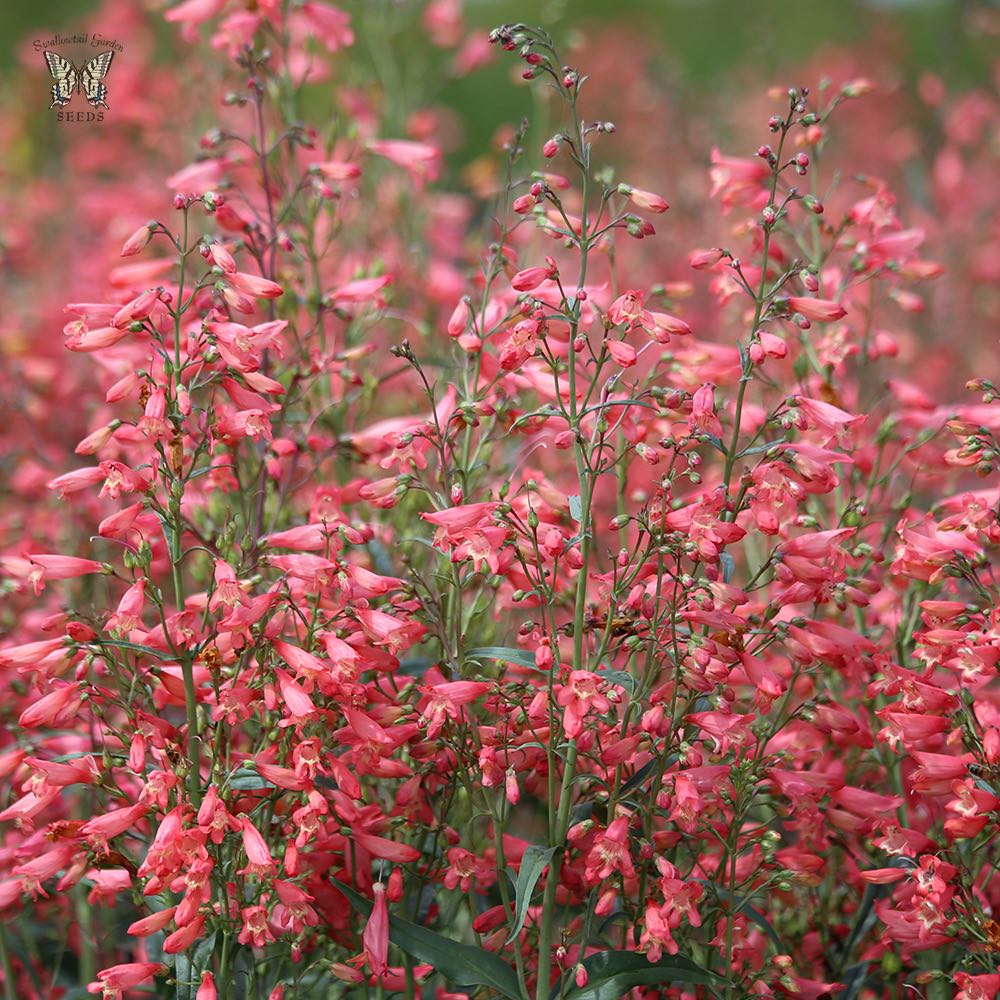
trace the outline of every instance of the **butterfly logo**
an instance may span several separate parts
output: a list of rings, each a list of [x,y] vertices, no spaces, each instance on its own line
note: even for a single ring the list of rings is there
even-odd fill
[[[53,101],[49,108],[63,108],[70,102],[74,93],[82,92],[90,105],[95,108],[109,108],[106,102],[107,86],[102,81],[108,72],[114,55],[112,50],[102,52],[79,68],[70,61],[54,52],[46,50],[44,56],[50,73],[55,82],[51,89]]]

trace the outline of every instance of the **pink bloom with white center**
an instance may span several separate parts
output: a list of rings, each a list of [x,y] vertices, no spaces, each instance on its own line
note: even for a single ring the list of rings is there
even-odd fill
[[[274,911],[274,923],[285,930],[295,934],[301,933],[305,927],[315,927],[319,919],[316,911],[311,905],[315,898],[299,886],[291,882],[283,880],[274,880],[273,885],[279,899]]]
[[[806,421],[806,429],[817,432],[823,448],[834,442],[839,447],[849,447],[851,431],[865,422],[865,415],[855,415],[824,401],[798,395],[794,402]]]
[[[659,962],[662,957],[664,951],[672,955],[677,954],[679,947],[673,938],[670,923],[664,915],[662,908],[649,903],[646,908],[644,924],[639,944],[640,949],[644,950],[648,959],[652,963]]]
[[[145,590],[147,582],[145,578],[141,578],[128,589],[119,602],[116,610],[107,620],[105,628],[109,631],[123,636],[141,627],[141,618],[145,600]]]
[[[959,991],[953,995],[953,1000],[994,1000],[1000,992],[1000,973],[993,973],[976,975],[960,972],[954,976],[955,985],[959,987]]]
[[[104,1000],[121,1000],[124,992],[145,981],[166,972],[166,967],[161,963],[147,963],[129,963],[114,966],[98,971],[97,980],[88,984],[87,991],[93,994],[100,993]]]
[[[130,807],[121,808],[91,819],[81,827],[80,834],[87,838],[96,851],[108,853],[108,841],[133,828],[138,821],[149,811],[149,806],[143,802]]]
[[[563,718],[566,735],[571,739],[575,739],[582,732],[584,718],[592,712],[603,713],[609,710],[610,702],[605,693],[607,686],[606,681],[597,674],[582,670],[575,670],[570,673],[568,681],[560,689],[557,695],[557,703],[564,708]]]
[[[629,850],[629,817],[618,817],[608,826],[607,830],[597,836],[587,856],[584,876],[588,885],[594,885],[607,878],[616,870],[625,878],[632,878],[635,873]]]
[[[242,926],[237,936],[238,941],[242,944],[257,948],[261,948],[274,941],[274,936],[270,929],[267,910],[263,905],[253,905],[241,909]]]
[[[454,720],[460,717],[459,708],[475,700],[490,689],[490,683],[471,681],[447,682],[432,686],[422,686],[421,691],[425,694],[420,704],[420,723],[428,728],[426,734],[428,739],[436,739],[448,718]]]
[[[654,324],[653,316],[644,306],[644,296],[642,292],[634,289],[630,289],[621,294],[609,306],[607,315],[614,326],[624,325],[628,331],[638,327],[651,328]]]

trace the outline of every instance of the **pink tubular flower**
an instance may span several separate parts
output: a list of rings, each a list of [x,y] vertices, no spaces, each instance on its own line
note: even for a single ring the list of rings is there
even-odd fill
[[[606,343],[608,352],[611,356],[612,360],[620,367],[625,368],[630,367],[635,365],[637,360],[637,353],[635,348],[623,341],[609,340]]]
[[[665,950],[670,955],[677,954],[679,948],[672,935],[672,930],[669,922],[664,916],[661,908],[650,903],[646,908],[643,931],[640,940],[640,949],[645,951],[650,963],[659,962]]]
[[[226,276],[228,280],[236,289],[255,298],[273,299],[284,294],[281,286],[272,280],[256,275],[236,271]]]
[[[441,153],[438,148],[427,143],[398,139],[381,139],[369,142],[368,147],[370,151],[384,157],[394,163],[405,168],[418,186],[436,180],[440,171]]]
[[[691,327],[684,321],[675,316],[663,312],[651,311],[650,316],[652,321],[651,326],[647,328],[650,337],[659,344],[667,344],[672,336],[689,336],[692,332]]]
[[[269,926],[267,910],[263,905],[253,905],[241,909],[242,926],[237,936],[238,941],[242,944],[257,948],[261,948],[275,940]]]
[[[549,257],[549,262],[545,267],[537,266],[528,268],[517,272],[510,281],[514,290],[521,292],[531,291],[540,286],[543,282],[553,279],[557,273],[554,263]]]
[[[459,708],[471,702],[490,689],[490,685],[486,682],[466,681],[444,682],[434,686],[423,686],[424,697],[421,702],[421,724],[427,726],[427,739],[434,739],[438,736],[446,720],[459,718]]]
[[[65,555],[32,553],[27,558],[32,567],[28,577],[36,595],[41,593],[47,581],[72,579],[91,574],[105,572],[107,568],[104,564],[95,560]]]
[[[218,995],[213,974],[209,970],[202,973],[201,983],[195,996],[195,1000],[217,1000]]]
[[[82,701],[82,691],[76,684],[67,684],[55,688],[47,694],[35,701],[21,713],[17,724],[23,728],[36,728],[44,726],[55,726],[76,714]]]
[[[789,310],[793,313],[798,313],[810,320],[818,322],[829,322],[843,318],[847,313],[846,307],[837,302],[818,298],[792,296],[787,299]]]
[[[280,900],[274,911],[274,919],[276,924],[295,933],[301,933],[305,927],[314,927],[319,922],[318,914],[311,904],[314,900],[313,896],[295,884],[284,880],[275,880],[273,885]]]
[[[721,435],[722,431],[721,424],[715,412],[714,387],[713,383],[704,383],[692,396],[692,404],[690,423],[692,428],[717,437]]]
[[[121,1000],[124,991],[165,972],[167,968],[161,963],[144,962],[117,965],[99,971],[97,981],[88,984],[87,991],[94,994],[101,993],[104,1000]]]
[[[833,442],[842,446],[848,439],[852,429],[864,423],[865,415],[854,415],[824,401],[802,396],[795,397],[796,405],[805,418],[807,429],[819,431],[822,445],[826,446]]]
[[[618,188],[619,193],[624,195],[638,207],[656,213],[662,213],[668,210],[669,206],[665,199],[655,193],[641,189],[635,188],[622,183]]]
[[[608,826],[607,830],[597,836],[586,860],[585,879],[589,885],[594,885],[607,878],[616,870],[625,878],[631,878],[635,873],[629,850],[629,821],[627,817],[618,817]]]
[[[144,937],[160,931],[171,922],[177,909],[177,906],[171,906],[132,923],[127,929],[127,933],[133,936]]]
[[[251,874],[260,878],[273,875],[276,871],[276,866],[264,839],[248,817],[243,814],[236,819],[241,831],[244,850],[247,856],[247,866],[240,870],[240,874]]]
[[[765,182],[771,173],[769,165],[761,158],[734,157],[721,154],[717,148],[711,151],[711,165],[709,172],[712,185],[710,198],[722,194],[722,204],[727,209],[735,205],[744,205],[759,208],[767,201]]]
[[[380,882],[373,885],[374,903],[363,933],[363,943],[366,957],[373,974],[380,977],[387,969],[389,934],[389,918],[384,885]]]
[[[505,371],[513,372],[521,368],[527,360],[535,355],[537,348],[537,338],[543,328],[541,323],[535,319],[526,319],[514,325],[511,329],[509,335],[501,347],[498,358],[501,368]]]
[[[583,731],[583,719],[592,712],[602,713],[608,711],[610,703],[605,693],[606,683],[600,675],[587,671],[575,670],[570,673],[568,682],[560,688],[556,700],[564,709],[564,726],[566,734],[570,739],[575,739]]]
[[[80,830],[81,835],[87,838],[97,850],[107,853],[108,849],[108,841],[134,827],[137,821],[149,811],[149,806],[145,803],[139,803],[133,806],[111,811],[102,816],[95,817],[88,821]]]
[[[955,985],[959,987],[959,991],[953,995],[953,1000],[994,1000],[1000,991],[1000,974],[996,973],[977,975],[960,972],[954,976]]]
[[[361,176],[362,170],[358,165],[349,162],[336,160],[330,160],[313,164],[313,169],[319,171],[326,179],[340,182],[355,179]]]
[[[346,12],[332,5],[314,0],[307,0],[299,9],[310,25],[312,35],[321,40],[329,52],[335,52],[354,43],[354,34],[350,26],[350,17]]]
[[[410,845],[404,844],[360,830],[354,830],[352,835],[357,843],[374,857],[402,864],[418,861],[421,856],[420,851]]]
[[[278,670],[275,672],[278,683],[278,689],[282,700],[292,720],[297,723],[315,716],[316,708],[311,698],[286,672]]]
[[[81,491],[97,484],[105,478],[105,474],[100,467],[79,469],[63,474],[52,479],[46,485],[48,489],[54,491],[62,499],[71,494]]]
[[[127,239],[122,248],[120,256],[125,257],[129,257],[138,254],[148,243],[152,234],[151,225],[148,223],[141,226]]]
[[[608,317],[613,325],[624,325],[627,331],[641,326],[648,328],[653,325],[653,316],[644,306],[644,296],[642,292],[637,290],[628,290],[615,299],[608,308]]]
[[[204,933],[205,919],[204,915],[198,915],[166,937],[163,943],[163,951],[167,954],[177,954],[187,950]]]
[[[130,323],[143,320],[149,317],[159,300],[162,289],[156,288],[147,290],[120,308],[112,320],[112,326],[119,329],[127,327]]]
[[[721,248],[711,248],[711,249],[695,251],[689,256],[689,263],[691,267],[697,270],[706,270],[715,266],[725,255],[725,251]]]
[[[380,293],[393,282],[393,277],[390,273],[375,277],[355,280],[340,286],[329,293],[330,300],[337,305],[344,305],[364,303],[370,302],[378,306],[384,306],[384,299]]]
[[[140,627],[145,598],[146,578],[139,578],[125,593],[119,602],[116,610],[108,619],[105,626],[108,631],[124,635]]]

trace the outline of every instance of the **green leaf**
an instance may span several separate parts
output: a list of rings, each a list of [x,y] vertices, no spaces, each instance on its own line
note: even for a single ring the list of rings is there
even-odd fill
[[[101,638],[94,640],[94,644],[126,649],[162,660],[175,660],[175,657],[160,650],[144,645],[121,640],[117,640]]]
[[[735,562],[733,556],[727,552],[723,552],[720,556],[720,561],[723,573],[723,582],[727,584],[731,582],[735,569]]]
[[[217,930],[205,938],[200,940],[194,949],[176,955],[173,962],[173,971],[176,982],[175,1000],[196,1000],[196,995],[200,985],[203,971],[209,970],[217,934]]]
[[[624,784],[621,789],[621,794],[627,794],[635,789],[642,784],[646,777],[650,775],[657,763],[655,756],[635,772]],[[671,765],[672,760],[668,759],[667,767]]]
[[[763,453],[777,446],[787,443],[786,439],[780,439],[768,442],[752,446],[745,449],[738,453],[737,458],[740,458],[756,454]]]
[[[544,848],[538,845],[531,845],[525,849],[516,879],[511,878],[515,891],[515,919],[514,926],[505,944],[508,945],[516,939],[523,928],[533,891],[538,879],[550,862],[557,849],[556,847]]]
[[[572,495],[568,497],[571,516],[575,522],[580,523],[582,518],[582,501],[580,495]]]
[[[157,510],[156,515],[160,522],[162,531],[167,545],[168,552],[175,552],[175,533],[169,521]]]
[[[845,989],[843,993],[837,995],[839,1000],[855,1000],[867,980],[867,973],[870,961],[862,961],[845,969],[842,977]]]
[[[585,959],[583,964],[588,974],[588,983],[582,987],[575,987],[564,994],[564,1000],[621,1000],[633,987],[643,985],[665,985],[676,983],[691,985],[724,986],[726,981],[683,955],[666,956],[657,962],[649,962],[645,954],[627,951],[604,951]],[[558,983],[552,995],[559,996]]]
[[[472,659],[490,659],[515,663],[521,666],[532,668],[536,667],[534,653],[529,651],[510,647],[478,647],[465,651],[465,656]]]
[[[596,412],[614,406],[638,406],[654,410],[658,410],[657,406],[639,399],[629,398],[630,399],[611,400],[596,404],[587,408],[581,413],[581,417],[588,415],[593,412]]]
[[[386,576],[395,576],[394,568],[388,552],[384,545],[376,539],[372,539],[367,543],[367,547],[370,554],[377,573]]]
[[[787,949],[772,925],[763,912],[752,905],[749,901],[750,897],[742,897],[732,894],[720,887],[715,887],[713,891],[723,900],[727,901],[736,913],[742,913],[764,930],[773,943],[778,954],[787,954]],[[699,879],[702,884],[709,885],[708,881]]]
[[[441,975],[458,987],[488,986],[510,1000],[523,1000],[514,970],[496,955],[478,947],[462,944],[404,919],[390,915],[390,941],[418,962],[430,964]],[[371,911],[373,903],[332,877],[330,882],[345,895],[355,910],[367,917]]]
[[[991,795],[996,796],[997,792],[992,786],[980,778],[974,778],[973,780],[976,785]]]
[[[421,676],[433,665],[439,661],[431,657],[421,656],[414,657],[407,658],[400,660],[400,671],[408,676]]]
[[[257,771],[246,767],[240,767],[233,775],[228,784],[229,788],[236,790],[257,790],[278,787],[268,781]]]
[[[608,682],[626,689],[630,696],[634,693],[636,682],[633,676],[623,671],[610,669],[601,669],[598,672],[601,677],[605,678]]]
[[[855,920],[843,949],[843,962],[848,961],[852,958],[855,946],[865,935],[877,919],[874,910],[874,904],[888,889],[888,885],[872,883],[867,885],[860,905],[855,915]],[[904,868],[915,866],[915,862],[904,856],[895,856],[888,861],[887,867]]]

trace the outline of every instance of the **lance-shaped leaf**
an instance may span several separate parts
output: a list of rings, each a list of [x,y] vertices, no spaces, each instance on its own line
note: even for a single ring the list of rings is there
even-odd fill
[[[534,652],[510,647],[480,647],[465,650],[465,656],[470,659],[489,659],[514,663],[525,667],[532,668],[536,667]]]
[[[645,985],[666,986],[672,984],[718,986],[725,986],[727,981],[682,955],[664,956],[659,962],[649,962],[646,955],[634,951],[603,951],[586,959],[582,963],[589,974],[586,986],[572,988],[563,995],[565,1000],[621,1000],[633,987]],[[559,996],[559,983],[551,996]]]
[[[205,938],[201,939],[194,948],[176,955],[172,963],[175,982],[175,1000],[196,1000],[196,995],[200,985],[203,971],[211,969],[211,961],[218,932],[214,932]]]
[[[548,865],[557,849],[556,847],[543,848],[538,845],[531,845],[525,849],[516,879],[512,878],[515,890],[515,917],[514,926],[505,944],[509,944],[517,938],[523,928],[534,887],[542,873]]]
[[[496,955],[481,948],[463,944],[396,916],[390,915],[390,941],[417,961],[431,965],[441,975],[458,987],[487,986],[510,1000],[523,1000],[514,970]],[[373,905],[370,901],[339,881],[331,878],[331,882],[349,901],[356,911],[367,917]]]

